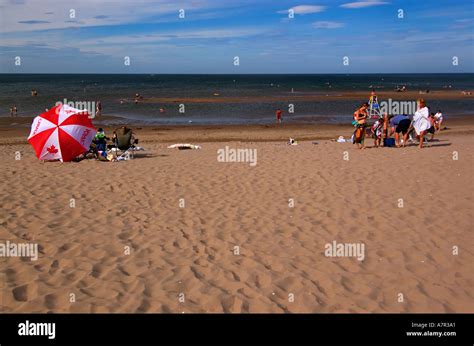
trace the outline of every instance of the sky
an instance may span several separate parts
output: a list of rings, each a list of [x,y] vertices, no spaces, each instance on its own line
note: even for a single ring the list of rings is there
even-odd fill
[[[253,0],[0,0],[0,73],[169,73],[174,74],[255,73],[474,73],[474,0],[323,0],[319,1]]]

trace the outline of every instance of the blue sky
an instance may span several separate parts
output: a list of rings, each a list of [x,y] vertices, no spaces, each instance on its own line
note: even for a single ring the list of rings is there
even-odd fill
[[[0,0],[0,72],[33,73],[284,73],[355,73],[474,72],[474,4],[472,0],[429,0],[424,1],[396,0],[332,0],[310,1],[261,0]],[[179,18],[179,9],[184,9],[186,18]],[[15,57],[21,57],[21,66],[15,66]],[[343,65],[343,57],[349,57],[349,65]],[[130,66],[124,65],[125,57],[130,57]],[[453,65],[453,57],[458,57],[458,66]],[[235,56],[239,57],[239,66],[234,65]],[[399,10],[403,10],[403,18],[399,18]],[[290,8],[295,18],[289,18]]]

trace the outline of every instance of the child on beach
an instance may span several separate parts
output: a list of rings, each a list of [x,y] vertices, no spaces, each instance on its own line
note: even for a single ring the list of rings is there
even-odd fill
[[[96,145],[97,151],[101,151],[105,152],[106,151],[106,147],[107,141],[111,138],[108,138],[105,134],[104,130],[101,128],[99,128],[98,131],[95,136],[93,142]]]
[[[381,146],[382,135],[383,131],[384,119],[385,118],[381,117],[372,125],[372,135],[374,139],[374,147],[378,147]]]

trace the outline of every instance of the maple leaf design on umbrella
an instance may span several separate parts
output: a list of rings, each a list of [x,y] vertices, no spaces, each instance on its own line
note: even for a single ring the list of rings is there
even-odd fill
[[[58,149],[55,149],[57,148],[53,145],[51,145],[51,146],[47,148],[47,151],[52,154],[54,154],[58,153]]]

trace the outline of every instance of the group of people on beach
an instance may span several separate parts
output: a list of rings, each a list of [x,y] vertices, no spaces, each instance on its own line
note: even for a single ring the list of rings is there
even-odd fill
[[[99,128],[92,141],[88,151],[86,151],[73,160],[77,162],[86,159],[97,159],[103,161],[117,161],[117,151],[119,150],[124,151],[137,148],[138,141],[133,130],[125,126],[123,126],[113,131],[112,137],[107,136],[103,128]]]
[[[405,147],[409,139],[413,140],[412,133],[416,133],[416,137],[419,142],[419,148],[423,148],[424,141],[427,134],[431,134],[431,140],[433,140],[435,133],[441,131],[441,127],[444,119],[441,110],[436,113],[432,113],[426,104],[425,100],[421,98],[417,100],[417,110],[411,119],[407,114],[391,115],[385,113],[379,117],[372,126],[368,125],[369,115],[368,111],[369,107],[369,103],[362,104],[354,113],[354,119],[353,124],[355,127],[353,138],[353,142],[360,149],[365,149],[364,143],[367,132],[371,134],[374,140],[374,147],[385,146],[390,146],[390,138],[395,135],[394,143],[396,147]]]

